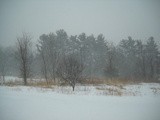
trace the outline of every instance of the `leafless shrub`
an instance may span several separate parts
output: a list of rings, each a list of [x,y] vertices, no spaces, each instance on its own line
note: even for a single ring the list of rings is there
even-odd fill
[[[75,57],[74,55],[69,55],[65,57],[64,57],[60,63],[58,67],[57,73],[60,79],[65,81],[70,85],[72,86],[74,92],[75,85],[82,77],[82,72],[84,68],[85,67],[81,64],[80,63]]]
[[[103,92],[103,94],[108,95],[120,96],[124,95],[123,94],[122,90],[114,87],[105,88],[101,87],[97,87],[96,89],[104,91]]]
[[[155,95],[160,94],[160,88],[158,88],[152,87],[152,89],[151,87],[152,91]]]
[[[31,44],[30,39],[31,41],[31,36],[27,35],[29,34],[23,33],[22,37],[18,37],[17,40],[17,48],[16,57],[19,62],[19,64],[20,74],[24,81],[24,84],[27,85],[27,79],[31,74],[30,75],[31,71],[31,69],[30,68],[32,55],[31,52]]]

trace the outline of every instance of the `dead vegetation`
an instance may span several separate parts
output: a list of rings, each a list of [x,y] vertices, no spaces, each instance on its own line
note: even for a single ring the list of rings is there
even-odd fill
[[[160,88],[152,87],[151,89],[154,94],[157,95],[155,94],[160,94]]]
[[[96,85],[104,84],[107,85],[111,85],[121,87],[125,85],[129,85],[138,84],[144,82],[146,81],[144,81],[127,79],[128,78],[115,78],[111,79],[107,78],[95,78],[89,79],[90,78],[86,79],[83,79],[81,82],[81,84]]]
[[[3,85],[10,86],[12,87],[13,86],[19,86],[23,85],[23,82],[22,81],[14,80],[16,81],[11,81],[5,82],[5,84]]]
[[[122,86],[131,85],[143,83],[149,83],[149,82],[141,80],[142,81],[138,80],[133,80],[118,78],[111,79],[101,78],[93,78],[91,79],[87,78],[86,79],[82,79],[80,82],[79,80],[79,84],[86,85],[94,85],[92,86],[100,85],[104,85],[115,86],[121,89],[124,89],[124,87]],[[48,80],[48,82],[44,81],[46,80],[40,79],[29,79],[28,82],[28,86],[41,87],[45,87],[45,88],[49,87],[50,89],[50,87],[55,85],[60,86],[66,86],[70,85],[66,82],[56,78],[56,81],[52,80]],[[23,85],[23,81],[21,80],[17,80],[11,81],[13,80],[6,82],[5,81],[5,85],[10,86]]]
[[[122,96],[133,96],[141,94],[139,93],[140,89],[137,86],[136,90],[138,88],[138,91],[130,89],[127,89],[127,86],[130,85],[142,85],[140,84],[145,82],[142,82],[125,79],[103,79],[93,78],[91,79],[87,79],[83,80],[78,83],[76,88],[76,92],[82,92],[85,94],[90,94],[92,90],[97,90],[97,94],[100,95],[105,95]],[[42,89],[42,91],[45,91],[49,89],[56,92],[60,93],[69,94],[74,94],[70,88],[68,83],[60,80],[56,79],[56,81],[52,80],[50,80],[47,82],[43,79],[29,79],[28,81],[28,85],[26,86],[33,87],[34,87]],[[23,81],[24,80],[18,79],[10,81],[8,80],[4,85],[12,87],[20,86],[24,86]],[[155,86],[155,87],[150,88],[151,90],[155,95],[160,94],[160,88]]]
[[[103,91],[102,94],[107,95],[120,96],[124,95],[123,94],[123,91],[121,89],[114,87],[105,88],[101,87],[96,87],[97,90],[99,90]]]

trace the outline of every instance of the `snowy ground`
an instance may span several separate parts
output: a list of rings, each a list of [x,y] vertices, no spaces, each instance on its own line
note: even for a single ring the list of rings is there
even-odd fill
[[[76,86],[75,92],[72,92],[71,87],[60,87],[56,86],[50,89],[44,88],[30,87],[18,86],[10,87],[4,86],[0,86],[0,120],[160,120],[160,84],[152,83],[144,83],[137,85],[130,85],[121,87],[109,86],[105,85],[93,86]],[[118,90],[121,94],[116,94]]]

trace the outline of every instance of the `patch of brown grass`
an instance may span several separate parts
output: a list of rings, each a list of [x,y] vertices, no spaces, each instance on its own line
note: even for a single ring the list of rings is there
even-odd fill
[[[108,95],[118,96],[122,96],[123,95],[123,91],[120,89],[113,87],[106,88],[100,87],[95,88],[98,90],[102,90],[103,92],[103,94]]]
[[[53,81],[48,81],[48,82],[40,80],[41,81],[37,81],[29,80],[28,79],[27,84],[26,86],[39,87],[46,88],[50,88],[54,85],[56,85],[58,84]],[[25,84],[23,83],[25,82],[16,80],[14,81],[9,81],[4,84],[4,85],[8,86],[12,86],[10,87],[15,86],[22,86]]]
[[[95,78],[89,79],[90,78],[82,80],[82,82],[80,83],[84,84],[88,84],[95,85],[104,84],[108,85],[117,86],[121,88],[123,88],[124,85],[137,84],[141,83],[141,81],[128,79],[124,78],[111,78],[113,79],[105,78]]]
[[[160,88],[157,88],[153,87],[151,88],[153,93],[156,94],[160,94]]]
[[[23,82],[21,81],[9,81],[4,84],[4,85],[12,87],[12,86],[16,86],[23,85]]]
[[[57,84],[53,82],[55,81],[47,81],[49,82],[43,81],[35,81],[33,82],[28,82],[29,87],[30,86],[37,87],[48,88],[52,88],[53,85],[55,85]]]
[[[104,84],[104,79],[96,78],[91,78],[93,79],[87,78],[82,80],[81,79],[81,84],[92,84],[93,85]]]
[[[123,88],[124,85],[137,84],[139,83],[137,82],[132,80],[124,79],[118,79],[114,78],[116,79],[108,79],[104,81],[104,84],[115,86],[122,88]]]

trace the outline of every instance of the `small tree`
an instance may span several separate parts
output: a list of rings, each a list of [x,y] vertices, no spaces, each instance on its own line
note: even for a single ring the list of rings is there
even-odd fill
[[[0,49],[0,79],[2,75],[3,85],[5,82],[5,77],[7,70],[6,71],[7,67],[7,57],[6,52],[4,48]]]
[[[45,50],[44,49],[43,42],[40,42],[39,40],[40,45],[37,44],[37,49],[42,59],[42,67],[41,65],[42,69],[42,72],[44,76],[47,83],[48,85],[48,77],[47,64],[47,60],[45,59],[47,59],[45,55]]]
[[[112,45],[108,46],[107,57],[106,62],[107,64],[105,68],[104,69],[105,74],[106,76],[111,78],[112,79],[114,77],[118,76],[118,71],[116,65],[116,56],[117,52],[116,54],[116,48],[111,44]]]
[[[81,79],[82,75],[82,72],[84,68],[82,64],[80,64],[80,63],[73,55],[69,55],[69,56],[64,57],[62,61],[60,62],[57,72],[58,76],[63,80],[67,82],[72,86],[74,92],[75,84]]]
[[[150,37],[147,42],[146,47],[146,51],[147,61],[146,59],[147,63],[147,71],[148,77],[149,79],[153,79],[157,78],[158,70],[157,72],[158,68],[157,70],[158,66],[158,57],[159,53],[157,44],[154,39],[153,37]]]
[[[30,75],[30,71],[31,73],[30,68],[32,55],[31,52],[31,41],[30,43],[31,38],[28,34],[24,33],[23,33],[22,37],[18,37],[17,40],[17,51],[16,55],[17,59],[19,62],[19,64],[20,74],[24,81],[24,84],[27,85],[27,79]]]

